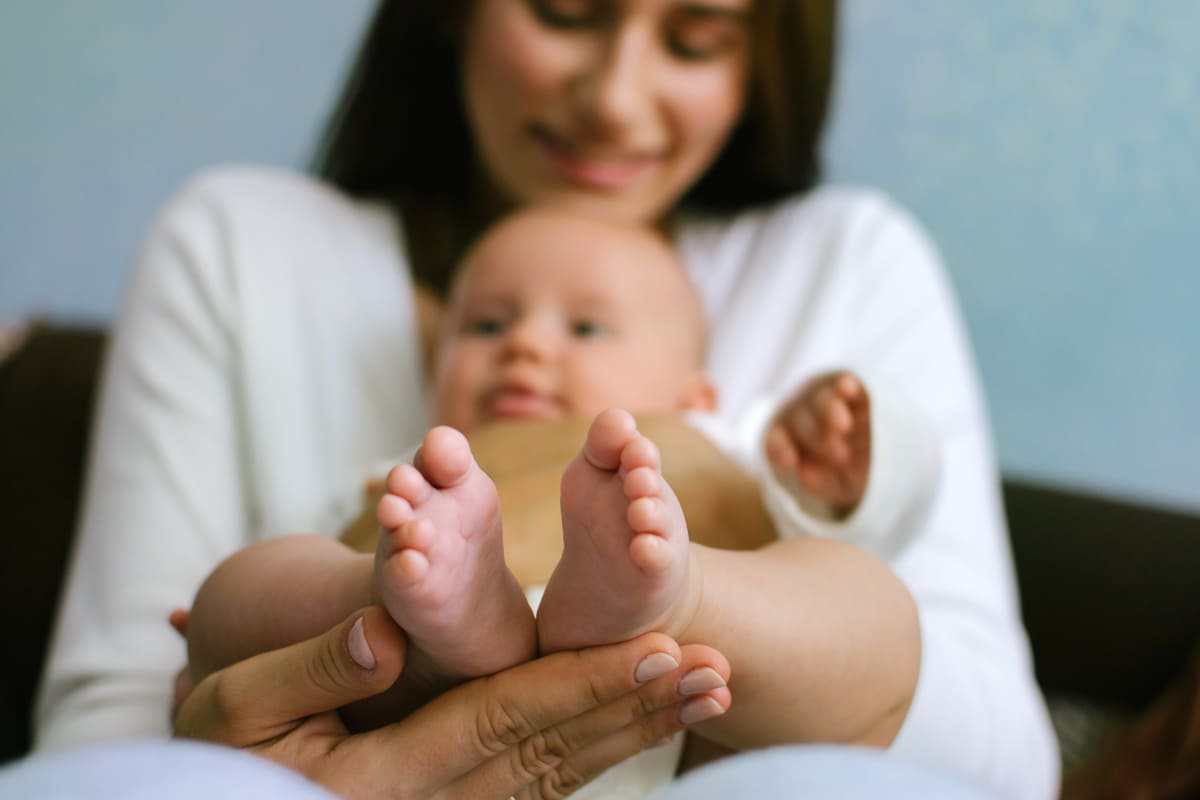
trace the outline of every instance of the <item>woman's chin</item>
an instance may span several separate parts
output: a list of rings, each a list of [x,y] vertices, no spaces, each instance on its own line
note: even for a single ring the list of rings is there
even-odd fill
[[[573,187],[555,187],[531,194],[526,201],[530,204],[547,206],[592,218],[612,222],[631,224],[644,224],[659,219],[669,207],[669,203],[655,203],[633,192],[602,192]]]

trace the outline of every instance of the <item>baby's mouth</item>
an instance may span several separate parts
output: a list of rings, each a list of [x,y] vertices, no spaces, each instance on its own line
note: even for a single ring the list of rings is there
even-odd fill
[[[561,405],[557,399],[552,396],[514,387],[506,387],[493,392],[488,399],[487,408],[489,415],[496,419],[543,419],[558,418],[563,415]]]

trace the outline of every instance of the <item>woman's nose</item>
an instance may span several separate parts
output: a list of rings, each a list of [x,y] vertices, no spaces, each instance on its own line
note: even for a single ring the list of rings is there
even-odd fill
[[[653,88],[651,60],[653,56],[653,43],[649,31],[619,26],[599,41],[591,56],[582,65],[576,88],[577,109],[590,125],[602,131],[618,129],[638,120],[652,103]]]

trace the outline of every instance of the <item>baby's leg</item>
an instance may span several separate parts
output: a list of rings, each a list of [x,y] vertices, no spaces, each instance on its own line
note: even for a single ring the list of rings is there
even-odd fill
[[[492,673],[532,658],[536,653],[536,635],[532,613],[518,583],[505,564],[498,497],[493,482],[476,464],[464,435],[453,429],[439,426],[428,433],[413,465],[399,465],[388,475],[387,492],[378,505],[378,516],[383,529],[376,552],[374,593],[407,634],[409,646],[406,676],[419,669],[420,679],[435,685]]]
[[[564,544],[564,553],[548,584],[537,617],[540,649],[546,652],[625,640],[650,629],[676,636],[686,629],[699,602],[698,573],[691,565],[690,546],[682,508],[661,473],[657,448],[637,431],[633,416],[622,410],[608,410],[594,419],[583,449],[563,475],[561,492]]]
[[[297,534],[268,539],[248,546],[232,554],[211,573],[197,592],[187,625],[189,674],[195,683],[212,672],[253,655],[300,641],[324,632],[355,610],[370,603],[372,559],[324,536]]]

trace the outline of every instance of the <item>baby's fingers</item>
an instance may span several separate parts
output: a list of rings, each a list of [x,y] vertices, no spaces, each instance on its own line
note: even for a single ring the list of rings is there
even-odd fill
[[[765,439],[765,448],[769,462],[778,469],[788,470],[797,468],[800,463],[800,454],[792,437],[785,426],[779,422],[774,422],[768,430]]]
[[[843,463],[850,453],[846,440],[847,434],[838,432],[834,427],[845,422],[836,420],[831,424],[829,416],[837,417],[841,412],[832,409],[828,399],[829,393],[823,390],[818,390],[801,402],[794,404],[781,418],[797,449],[800,461],[814,460],[835,465]]]
[[[832,385],[836,391],[849,405],[854,406],[867,400],[867,394],[865,387],[857,376],[849,372],[843,372],[835,375]]]
[[[855,421],[850,403],[839,388],[842,378],[851,378],[843,374],[837,381],[826,384],[817,390],[812,400],[812,408],[821,435],[830,439],[847,436],[853,429]]]

